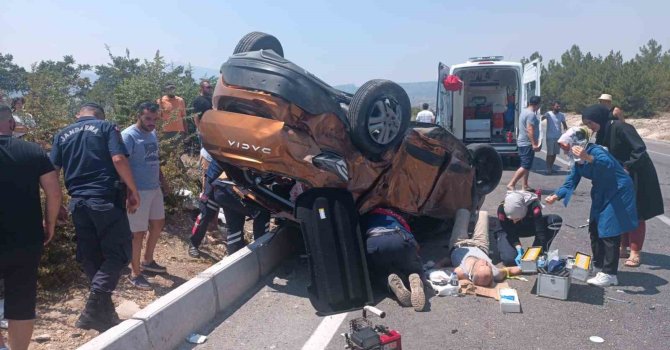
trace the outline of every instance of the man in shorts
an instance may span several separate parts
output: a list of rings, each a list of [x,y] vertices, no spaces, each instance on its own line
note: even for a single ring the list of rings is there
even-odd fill
[[[518,151],[520,160],[520,168],[516,171],[507,187],[508,190],[513,191],[518,181],[523,179],[522,186],[522,190],[527,191],[531,190],[528,184],[528,178],[536,152],[540,150],[539,138],[540,122],[536,113],[540,107],[541,100],[539,96],[532,96],[529,100],[528,107],[520,112],[519,123],[520,128],[517,140]]]
[[[140,206],[136,212],[127,214],[133,235],[130,282],[134,286],[141,289],[151,289],[152,287],[140,271],[147,271],[157,273],[163,273],[167,272],[165,267],[156,263],[154,259],[154,250],[165,223],[165,215],[163,195],[160,185],[164,184],[160,168],[158,141],[155,130],[159,108],[158,104],[146,101],[140,104],[137,109],[137,122],[121,132],[122,137],[129,154],[129,163],[140,197]],[[147,229],[149,233],[143,258],[141,259],[142,246]]]
[[[546,135],[546,151],[547,155],[546,157],[547,175],[554,174],[553,167],[557,156],[560,152],[560,147],[558,143],[558,140],[564,131],[568,129],[564,113],[560,113],[561,106],[559,101],[554,101],[552,104],[552,110],[548,112],[543,116],[543,120],[546,120],[547,124]]]
[[[4,316],[8,319],[9,345],[12,350],[24,350],[28,348],[32,335],[35,317],[38,266],[44,246],[53,238],[56,221],[62,197],[57,173],[44,151],[36,144],[11,137],[17,126],[9,106],[0,105],[0,170],[0,186],[2,193],[0,204],[0,279],[4,279],[5,298],[4,307]],[[44,190],[46,201],[46,212],[44,226],[40,201],[40,187]],[[6,349],[1,333],[0,335],[0,349]]]

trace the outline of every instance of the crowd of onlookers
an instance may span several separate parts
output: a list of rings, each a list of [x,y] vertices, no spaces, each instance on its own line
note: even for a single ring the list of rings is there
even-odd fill
[[[76,258],[90,282],[90,295],[75,325],[80,328],[103,331],[120,322],[111,298],[120,278],[122,270],[130,264],[129,282],[137,288],[148,289],[152,288],[142,272],[164,273],[168,270],[154,260],[154,251],[165,221],[164,195],[171,191],[161,172],[160,140],[170,140],[180,146],[188,135],[185,100],[175,94],[175,84],[166,84],[165,95],[154,101],[144,101],[137,105],[134,124],[122,130],[115,124],[106,120],[104,108],[95,103],[83,103],[76,115],[76,120],[55,134],[48,156],[38,144],[22,140],[36,125],[34,118],[22,109],[26,99],[18,97],[11,100],[11,107],[0,103],[0,186],[5,189],[4,196],[13,200],[0,202],[0,275],[4,280],[5,316],[8,320],[9,342],[11,349],[26,349],[30,341],[35,317],[38,265],[44,248],[53,238],[57,221],[69,212],[76,234]],[[204,111],[211,108],[211,93],[209,81],[200,83],[200,95],[194,102],[194,108],[199,111],[197,121]],[[62,195],[59,177],[60,172],[70,199],[67,212],[62,209]],[[40,187],[45,195],[44,216],[41,206]],[[0,336],[0,350],[6,346]],[[162,130],[157,133],[158,124]]]
[[[111,297],[126,266],[130,265],[129,283],[136,288],[152,289],[143,272],[166,273],[167,269],[155,261],[154,250],[165,223],[164,194],[172,192],[161,171],[161,140],[185,141],[189,131],[184,100],[175,94],[175,85],[167,84],[164,97],[139,103],[135,111],[135,123],[122,130],[106,119],[104,109],[96,103],[83,103],[76,115],[76,120],[55,134],[49,156],[38,145],[21,139],[35,127],[34,118],[23,110],[23,97],[14,98],[9,106],[0,103],[0,187],[11,201],[0,201],[0,274],[5,284],[5,316],[9,321],[9,342],[12,350],[26,349],[30,341],[35,318],[37,270],[43,248],[53,238],[57,219],[62,219],[60,173],[70,198],[68,205],[77,240],[76,258],[90,282],[90,294],[75,326],[103,331],[120,322]],[[589,229],[596,275],[587,282],[602,287],[617,284],[618,259],[624,256],[626,266],[639,267],[646,220],[663,213],[663,204],[656,172],[643,141],[632,126],[624,122],[621,110],[611,106],[611,96],[602,94],[600,103],[583,110],[581,126],[568,128],[559,102],[552,102],[550,111],[541,117],[537,114],[542,100],[534,95],[520,115],[517,141],[521,165],[507,186],[509,191],[496,213],[503,229],[495,234],[503,267],[498,269],[492,262],[488,248],[488,235],[482,227],[476,228],[473,238],[452,236],[448,261],[454,266],[457,277],[484,286],[521,272],[518,266],[524,252],[519,237],[535,237],[534,245],[549,249],[561,226],[561,218],[556,215],[544,215],[539,197],[529,185],[529,173],[536,154],[544,141],[547,154],[547,174],[552,174],[555,158],[562,150],[575,161],[562,187],[545,199],[549,205],[561,199],[567,205],[581,178],[591,179],[592,183]],[[424,308],[423,267],[414,236],[403,216],[389,209],[378,208],[365,215],[360,223],[365,229],[367,250],[373,276],[391,289],[401,304],[420,310]],[[269,230],[270,213],[262,207],[242,203],[225,173],[225,166],[201,148],[200,154],[203,173],[200,213],[192,230],[188,254],[195,258],[200,256],[200,246],[210,224],[222,208],[228,228],[225,241],[228,254],[244,247],[244,224],[247,217],[254,218],[253,233],[255,239]],[[200,83],[200,96],[193,101],[196,129],[204,113],[212,108],[212,88],[208,80]],[[421,122],[436,122],[426,103],[417,118]],[[541,141],[539,133],[544,119],[547,133]],[[44,216],[41,206],[40,187],[45,195]],[[515,187],[520,180],[522,184],[520,192]],[[0,336],[0,350],[5,347]]]

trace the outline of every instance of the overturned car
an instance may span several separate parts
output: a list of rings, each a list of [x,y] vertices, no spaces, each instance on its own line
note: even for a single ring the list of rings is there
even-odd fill
[[[488,145],[473,144],[467,147],[448,131],[437,125],[411,122],[411,106],[406,92],[396,83],[386,80],[370,80],[352,94],[337,90],[283,57],[283,49],[276,37],[254,31],[242,38],[231,57],[221,66],[221,75],[213,95],[213,109],[203,115],[200,125],[203,145],[214,158],[221,162],[229,178],[235,182],[240,195],[268,209],[276,216],[300,222],[310,261],[313,284],[310,291],[332,308],[343,309],[369,299],[369,285],[365,270],[358,265],[365,265],[357,216],[379,207],[389,208],[415,219],[426,217],[442,220],[452,219],[459,208],[476,209],[498,184],[502,174],[502,163],[496,151]],[[287,189],[298,188],[303,192],[292,202]],[[351,295],[357,286],[361,288],[361,295]]]

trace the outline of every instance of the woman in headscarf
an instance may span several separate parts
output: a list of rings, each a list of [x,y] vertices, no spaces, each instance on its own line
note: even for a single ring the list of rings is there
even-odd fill
[[[632,178],[636,193],[636,201],[638,213],[639,224],[636,230],[625,233],[622,237],[620,252],[620,257],[627,258],[625,265],[629,267],[638,267],[640,263],[640,252],[642,248],[646,231],[646,220],[664,213],[664,205],[656,170],[653,163],[646,150],[646,145],[636,130],[633,126],[618,120],[613,120],[607,108],[601,105],[594,105],[585,109],[582,116],[583,122],[592,130],[597,133],[596,143],[608,148],[609,152],[616,158]],[[630,246],[630,257],[627,251]]]
[[[562,218],[556,214],[543,215],[540,200],[537,194],[526,191],[508,191],[504,200],[499,206],[497,213],[502,229],[496,233],[496,239],[501,261],[506,266],[514,266],[519,265],[524,252],[520,237],[535,237],[532,246],[540,246],[544,251],[548,251],[551,243],[562,226]]]
[[[591,197],[592,201],[589,218],[589,230],[593,255],[593,264],[597,272],[596,276],[586,282],[592,285],[604,287],[618,284],[617,275],[618,269],[619,247],[622,233],[634,230],[638,225],[634,191],[631,179],[616,159],[606,150],[601,146],[587,143],[584,147],[578,145],[589,139],[588,129],[582,128],[576,132],[572,128],[565,134],[572,133],[570,137],[559,139],[559,143],[570,148],[573,155],[579,159],[573,167],[565,182],[555,193],[546,198],[546,203],[551,204],[562,198],[567,206],[574,191],[582,177],[592,180]]]

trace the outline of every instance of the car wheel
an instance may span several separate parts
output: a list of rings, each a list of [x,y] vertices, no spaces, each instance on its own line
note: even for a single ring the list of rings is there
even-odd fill
[[[503,167],[502,160],[497,151],[491,146],[487,144],[469,144],[467,148],[471,156],[472,161],[471,163],[475,170],[475,189],[480,196],[486,195],[492,192],[498,185],[502,177]]]
[[[281,57],[284,57],[283,47],[277,38],[269,34],[258,32],[252,32],[245,35],[238,43],[234,50],[233,54],[262,50],[272,50]]]
[[[351,136],[353,142],[366,157],[373,158],[378,157],[388,149],[393,147],[403,139],[411,118],[411,109],[409,97],[403,88],[391,81],[385,80],[372,80],[367,82],[356,91],[349,106],[348,117],[351,127]]]

